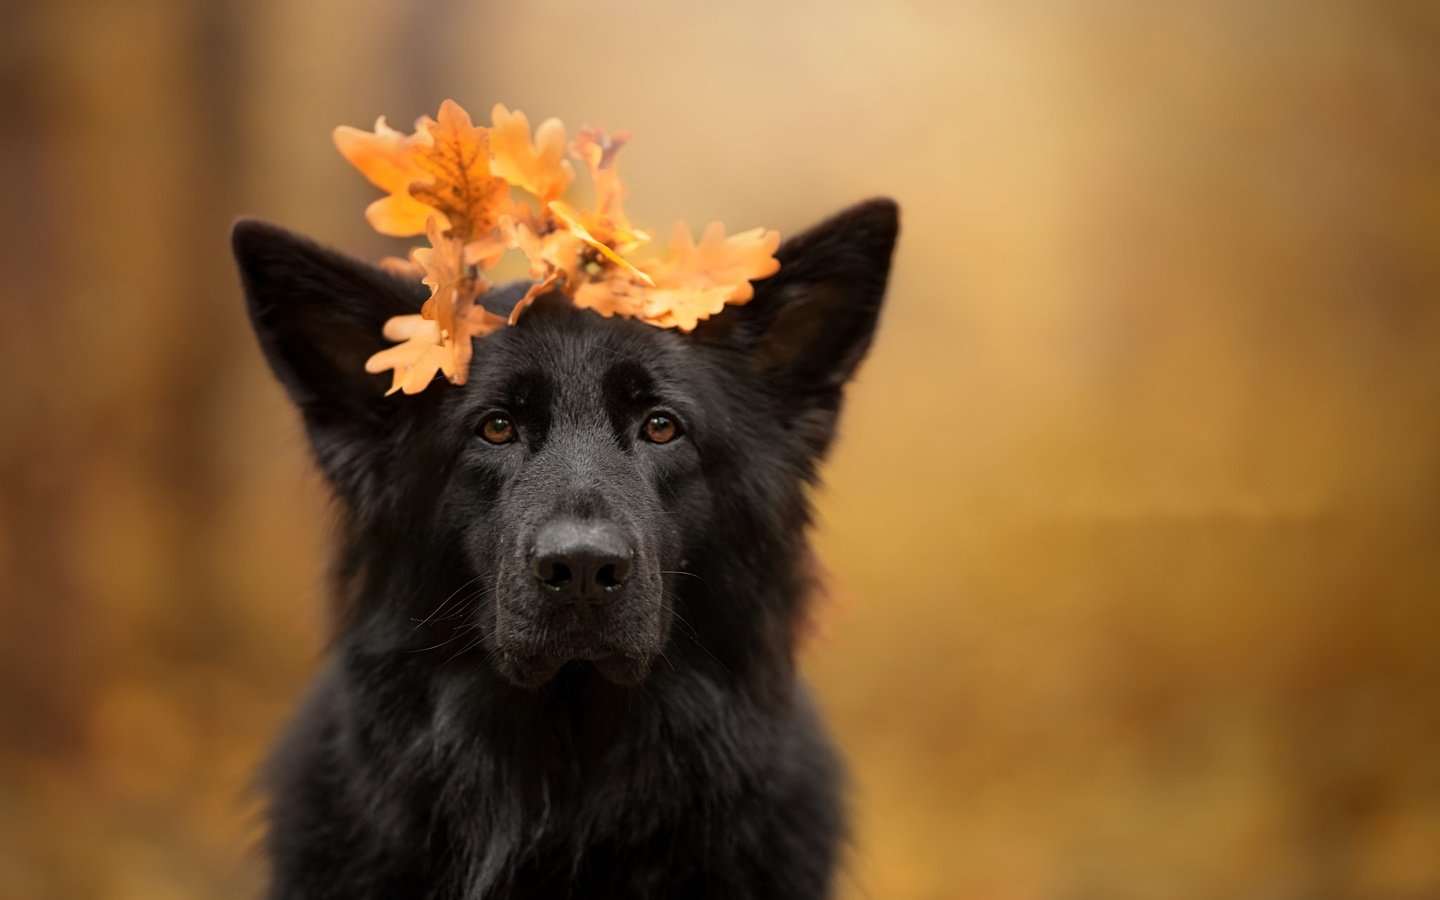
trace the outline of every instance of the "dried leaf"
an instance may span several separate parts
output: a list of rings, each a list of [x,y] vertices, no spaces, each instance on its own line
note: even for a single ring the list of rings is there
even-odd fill
[[[638,317],[644,305],[644,293],[648,287],[622,275],[616,274],[606,278],[588,280],[578,286],[572,295],[572,301],[578,308],[589,309],[607,318],[613,316]]]
[[[405,135],[389,127],[383,116],[377,119],[374,133],[347,126],[337,127],[333,133],[334,143],[343,156],[370,181],[390,194],[370,204],[366,211],[366,218],[378,232],[389,235],[404,237],[423,233],[427,218],[436,213],[431,208],[411,195],[409,189],[411,184],[427,177],[425,170],[420,167],[415,154],[417,149],[428,144],[431,138],[422,130],[412,135]]]
[[[421,120],[430,140],[429,145],[417,145],[412,151],[415,162],[427,178],[409,186],[411,197],[445,215],[449,236],[465,243],[489,241],[497,230],[499,217],[510,207],[508,182],[491,174],[488,136],[485,128],[474,126],[468,114],[454,100],[445,100],[440,109],[438,120]]]
[[[750,229],[727,237],[722,223],[716,221],[708,224],[697,244],[685,224],[677,222],[672,232],[668,258],[648,263],[644,266],[658,285],[706,287],[723,286],[731,289],[730,300],[741,304],[754,296],[751,282],[773,275],[780,267],[774,255],[781,240],[777,232],[760,228]]]
[[[537,298],[554,289],[561,280],[559,274],[553,274],[536,282],[532,285],[512,309],[507,320],[507,324],[514,325],[518,320],[520,316],[530,305]]]
[[[452,383],[463,384],[467,375],[471,352],[470,337],[487,333],[504,322],[476,303],[476,298],[488,288],[488,283],[471,269],[465,260],[465,246],[459,239],[442,235],[437,219],[432,218],[427,225],[427,237],[433,246],[412,251],[412,260],[421,267],[426,276],[421,281],[431,289],[431,295],[422,309],[422,316],[437,322],[440,339],[451,348],[453,363],[446,371]]]
[[[502,104],[496,104],[492,111],[492,125],[489,132],[494,174],[538,197],[542,206],[562,196],[575,177],[573,166],[565,159],[566,137],[564,125],[556,118],[545,119],[536,130],[532,141],[528,118],[520,111],[511,112]]]
[[[547,279],[555,276],[569,284],[575,283],[583,244],[580,238],[565,229],[554,229],[539,233],[528,223],[513,217],[506,217],[501,224],[502,232],[505,236],[507,246],[520,250],[527,258],[531,277],[537,279]]]
[[[570,287],[582,282],[579,270],[583,241],[568,230],[557,227],[539,234],[529,223],[508,217],[502,221],[502,231],[506,234],[508,246],[518,249],[528,258],[531,277],[536,281],[512,310],[508,322],[513,325],[536,297],[558,287]]]
[[[573,293],[574,304],[608,317],[616,315],[634,317],[658,327],[692,331],[699,322],[721,312],[726,305],[741,305],[754,297],[751,282],[778,272],[779,264],[774,255],[779,245],[779,233],[758,228],[727,237],[720,222],[709,225],[697,245],[684,223],[677,223],[672,234],[669,256],[663,260],[651,260],[639,265],[649,277],[647,284],[623,271],[614,271],[606,277],[586,280]]]
[[[427,226],[427,236],[432,246],[411,251],[412,260],[423,272],[422,283],[430,288],[431,295],[422,308],[423,317],[438,322],[442,336],[455,334],[455,308],[463,301],[472,300],[479,292],[477,279],[470,275],[463,259],[463,244],[457,239],[446,237],[440,233],[438,222],[432,217]]]
[[[585,225],[580,214],[563,201],[553,201],[548,207],[551,213],[568,232],[590,247],[611,264],[625,271],[633,278],[647,284],[651,283],[651,278],[617,253],[604,239],[595,236]],[[596,220],[590,215],[591,222]]]
[[[486,269],[490,268],[500,261],[507,248],[504,236],[498,230],[483,238],[471,241],[464,245],[464,259],[466,264]]]
[[[683,223],[674,228],[667,257],[634,265],[623,256],[651,238],[632,225],[623,211],[624,190],[615,161],[629,136],[582,128],[568,150],[584,163],[594,182],[596,203],[593,210],[578,210],[560,198],[575,176],[565,156],[565,130],[558,120],[546,120],[531,134],[528,117],[497,104],[492,111],[492,128],[478,127],[459,105],[447,99],[435,119],[421,118],[414,135],[400,134],[378,119],[373,134],[342,126],[334,135],[342,154],[389,195],[371,205],[366,215],[381,232],[404,236],[425,232],[430,246],[412,250],[410,263],[390,258],[381,265],[396,275],[422,276],[431,293],[419,315],[393,317],[385,326],[385,335],[399,344],[374,354],[365,365],[370,372],[393,370],[392,392],[418,393],[440,373],[456,384],[465,383],[474,339],[507,323],[477,302],[489,284],[478,272],[495,264],[507,249],[519,249],[527,258],[534,282],[509,315],[512,325],[537,297],[550,290],[566,290],[575,305],[604,315],[634,317],[656,326],[690,331],[728,305],[749,302],[754,292],[750,282],[776,272],[777,233],[758,229],[728,236],[718,221],[706,228],[697,243]],[[539,211],[510,199],[510,186],[530,192],[540,201]]]
[[[611,136],[598,127],[588,126],[579,130],[570,151],[588,167],[595,189],[596,207],[593,212],[572,215],[599,241],[620,253],[628,253],[650,240],[650,233],[635,228],[624,213],[622,204],[626,191],[620,179],[617,166],[617,154],[629,140],[629,132],[619,132]]]
[[[448,376],[452,375],[453,353],[440,338],[440,329],[436,322],[417,314],[394,317],[388,320],[384,327],[385,338],[403,342],[375,353],[366,361],[365,370],[373,375],[393,369],[392,385],[386,396],[402,390],[405,394],[415,394],[427,387],[438,372],[443,372]]]
[[[777,232],[757,228],[726,237],[722,223],[712,222],[704,231],[698,244],[694,241],[688,228],[682,223],[677,223],[672,233],[668,258],[641,263],[641,267],[653,277],[654,287],[644,293],[639,317],[658,327],[674,327],[686,332],[692,331],[700,321],[721,312],[726,305],[747,303],[755,293],[751,281],[767,277],[779,270],[779,262],[773,257],[781,241]]]
[[[393,382],[386,395],[401,391],[407,394],[417,393],[433,381],[437,373],[443,373],[452,383],[463,384],[467,378],[472,341],[505,325],[507,321],[475,304],[473,309],[460,318],[462,333],[452,338],[443,336],[438,322],[418,314],[393,317],[386,322],[383,333],[386,338],[401,343],[373,354],[366,362],[365,370],[373,374],[393,369]]]

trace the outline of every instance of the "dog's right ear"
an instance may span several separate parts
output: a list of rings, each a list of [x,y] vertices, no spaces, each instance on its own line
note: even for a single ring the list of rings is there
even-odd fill
[[[276,376],[300,411],[321,464],[334,481],[353,463],[353,443],[381,434],[397,403],[384,395],[390,376],[366,374],[364,366],[367,357],[389,345],[381,331],[388,317],[418,312],[425,292],[420,283],[406,283],[371,265],[320,246],[277,226],[254,220],[240,220],[232,230],[232,245],[244,288],[249,315],[263,351]]]
[[[755,283],[754,299],[734,312],[717,317],[695,333],[703,340],[722,340],[750,355],[779,401],[788,426],[802,438],[813,457],[823,456],[834,437],[843,390],[869,349],[877,325],[899,229],[899,207],[889,198],[875,198],[850,207],[783,243],[775,254],[781,265],[777,274]]]

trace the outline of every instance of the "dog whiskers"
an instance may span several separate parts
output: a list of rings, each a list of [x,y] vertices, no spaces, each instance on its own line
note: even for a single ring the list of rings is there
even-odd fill
[[[421,653],[433,651],[441,648],[449,644],[461,635],[470,630],[478,629],[479,625],[475,623],[463,625],[455,629],[453,633],[443,641],[428,647],[409,650],[408,653]]]
[[[483,578],[485,574],[479,574],[465,582],[457,588],[438,606],[427,616],[423,619],[419,620],[412,630],[417,630],[422,626],[430,622],[449,605],[456,595],[460,594],[466,588]],[[412,621],[415,621],[412,616]]]
[[[675,604],[679,597],[665,590],[662,594],[662,599],[669,602],[665,607],[679,625],[678,632],[708,656],[727,673],[734,674],[731,669],[700,640],[697,631],[679,611]]]

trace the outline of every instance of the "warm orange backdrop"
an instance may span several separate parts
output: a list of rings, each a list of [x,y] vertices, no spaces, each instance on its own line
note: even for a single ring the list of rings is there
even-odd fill
[[[491,102],[635,132],[626,160],[632,217],[665,234],[672,219],[796,230],[846,203],[879,192],[897,196],[906,214],[889,310],[828,473],[817,537],[838,595],[807,664],[854,770],[857,831],[847,898],[1406,898],[1440,894],[1440,7],[1424,0],[885,2],[413,3],[405,0],[66,0],[7,7],[0,37],[0,265],[0,897],[245,898],[259,885],[248,777],[314,664],[319,643],[326,500],[295,423],[249,336],[225,242],[232,217],[256,213],[372,258],[399,246],[368,231],[360,212],[374,193],[329,144],[334,124],[406,123],[452,95],[482,118]]]

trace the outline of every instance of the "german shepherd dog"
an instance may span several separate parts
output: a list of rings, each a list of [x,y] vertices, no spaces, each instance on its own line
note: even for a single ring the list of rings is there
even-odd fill
[[[514,325],[477,340],[467,383],[386,398],[387,376],[365,374],[388,318],[418,310],[425,288],[265,223],[240,221],[232,236],[251,319],[269,365],[299,410],[314,454],[337,499],[336,631],[328,658],[266,771],[271,898],[624,898],[819,898],[829,896],[845,831],[840,763],[796,670],[796,644],[814,585],[807,541],[807,492],[836,431],[843,389],[872,342],[899,227],[896,204],[880,198],[854,206],[781,245],[779,273],[757,283],[754,298],[684,333],[577,309],[559,294],[540,298]],[[504,315],[528,286],[520,284],[485,294],[487,308]]]

